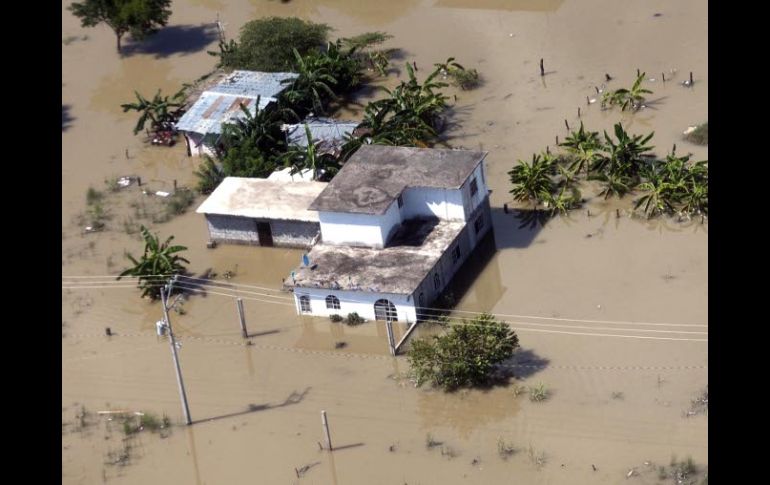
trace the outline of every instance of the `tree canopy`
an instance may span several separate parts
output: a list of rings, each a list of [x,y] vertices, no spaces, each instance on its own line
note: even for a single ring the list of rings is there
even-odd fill
[[[82,27],[93,27],[101,23],[108,25],[115,33],[117,40],[117,51],[121,53],[121,39],[126,33],[130,33],[133,39],[141,40],[166,25],[171,14],[170,5],[172,0],[84,0],[80,2],[74,2],[68,9],[80,19]]]
[[[493,379],[496,366],[511,357],[519,344],[517,336],[506,323],[497,321],[490,314],[483,314],[469,321],[465,320],[461,323],[451,327],[446,334],[413,341],[408,354],[412,374],[416,379],[418,385],[429,382],[446,390],[452,390],[462,387],[489,384]]]
[[[225,68],[251,70],[269,72],[292,71],[295,61],[294,48],[303,56],[322,48],[326,43],[326,37],[331,28],[325,24],[318,24],[294,18],[269,17],[248,22],[241,29],[239,41],[220,45],[220,64]]]

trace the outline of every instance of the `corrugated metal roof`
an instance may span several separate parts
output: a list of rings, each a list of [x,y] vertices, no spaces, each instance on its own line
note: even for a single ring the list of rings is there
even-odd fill
[[[359,123],[351,121],[342,121],[329,118],[308,118],[300,124],[290,125],[287,126],[287,143],[294,144],[303,147],[307,146],[307,139],[304,127],[306,123],[310,129],[313,140],[322,142],[322,145],[330,145],[332,146],[344,143],[345,135],[352,133]]]
[[[260,97],[259,110],[263,109],[270,103],[275,101],[277,95],[288,86],[280,81],[297,78],[299,74],[291,73],[269,73],[249,71],[234,71],[211,89],[203,92],[199,98],[176,124],[178,130],[204,134],[217,134],[221,133],[223,123],[229,122],[244,116],[239,107],[243,103],[251,113],[255,114],[257,110],[256,99]]]

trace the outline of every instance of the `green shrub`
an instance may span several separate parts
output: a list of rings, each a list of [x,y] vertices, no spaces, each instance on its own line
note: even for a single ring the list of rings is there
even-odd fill
[[[353,326],[358,325],[364,323],[365,320],[356,313],[358,312],[353,312],[348,314],[346,321],[347,324]]]
[[[271,72],[291,71],[294,63],[293,47],[303,56],[325,45],[327,33],[332,29],[327,24],[318,24],[297,18],[270,17],[251,21],[245,24],[241,30],[238,43],[232,41],[224,47],[220,46],[220,60],[223,67],[234,69],[241,69]]]
[[[446,334],[413,341],[408,354],[412,374],[419,386],[428,381],[447,390],[453,390],[460,387],[484,385],[491,383],[497,365],[511,357],[519,345],[517,336],[506,323],[496,321],[492,315],[484,314],[470,321],[464,321],[460,324],[452,327]]]
[[[329,316],[329,317],[331,321],[337,323],[343,321],[343,317],[340,315],[337,314],[333,314]]]

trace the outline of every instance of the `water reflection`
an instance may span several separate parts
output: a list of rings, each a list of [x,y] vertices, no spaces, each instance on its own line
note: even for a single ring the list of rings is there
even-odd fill
[[[260,17],[270,15],[295,16],[316,21],[323,17],[321,7],[331,9],[340,14],[348,16],[367,26],[381,26],[391,23],[407,14],[419,4],[419,0],[391,0],[387,2],[381,2],[350,0],[295,0],[288,2],[282,2],[274,0],[252,0],[250,2],[261,9],[257,12]]]
[[[182,88],[182,80],[170,77],[171,63],[167,60],[159,60],[147,55],[141,55],[121,59],[119,71],[103,78],[95,90],[91,100],[90,107],[95,110],[107,112],[118,115],[122,114],[121,104],[135,102],[134,90],[146,97],[152,97],[160,88],[164,94],[172,94]],[[133,117],[133,112],[123,115]]]

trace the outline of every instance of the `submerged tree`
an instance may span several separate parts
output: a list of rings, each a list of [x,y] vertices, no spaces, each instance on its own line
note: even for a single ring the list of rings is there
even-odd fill
[[[510,191],[516,201],[530,201],[536,204],[548,200],[554,189],[554,184],[551,178],[554,172],[554,163],[552,157],[534,154],[530,163],[519,160],[519,164],[514,167],[508,172],[513,187]]]
[[[645,77],[646,73],[641,73],[637,78],[630,89],[622,88],[604,93],[601,104],[604,107],[608,105],[611,107],[616,105],[620,105],[622,112],[629,108],[636,111],[642,108],[645,100],[644,94],[652,94],[652,91],[641,87],[641,84]]]
[[[170,6],[172,0],[84,0],[80,2],[75,2],[67,8],[80,19],[82,27],[93,27],[101,23],[108,25],[116,35],[117,45],[117,51],[121,53],[121,38],[129,32],[134,40],[141,40],[166,25],[171,14]]]
[[[497,366],[511,357],[519,344],[518,337],[507,323],[496,321],[492,315],[483,314],[469,321],[465,320],[461,323],[451,327],[446,334],[413,341],[408,356],[412,374],[418,385],[429,382],[446,390],[453,390],[461,387],[485,385],[493,381]]]
[[[117,278],[119,280],[124,277],[129,276],[138,277],[138,286],[142,291],[142,297],[147,296],[154,300],[160,298],[160,289],[165,279],[173,275],[182,273],[186,270],[182,263],[190,263],[187,259],[177,253],[188,249],[184,246],[171,246],[174,236],[169,237],[161,244],[157,235],[152,235],[145,226],[141,226],[141,234],[145,244],[144,253],[139,261],[127,252],[126,257],[135,265],[123,271]]]
[[[324,176],[334,175],[339,170],[339,166],[334,156],[328,153],[322,153],[320,149],[323,143],[322,141],[314,140],[308,124],[304,124],[306,140],[306,146],[302,147],[297,145],[290,146],[286,152],[280,157],[286,166],[291,168],[291,175],[300,173],[304,170],[310,170],[314,181],[319,179],[319,173],[323,171]]]

